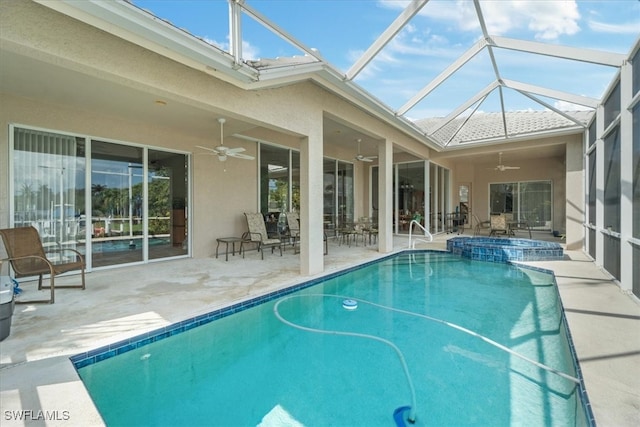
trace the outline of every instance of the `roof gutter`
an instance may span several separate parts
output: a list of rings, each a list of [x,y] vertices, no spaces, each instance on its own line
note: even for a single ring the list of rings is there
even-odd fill
[[[236,62],[233,56],[195,36],[125,1],[78,0],[33,0],[34,2],[143,47],[195,69],[215,75],[230,83],[245,84],[258,80],[258,71],[248,65]]]

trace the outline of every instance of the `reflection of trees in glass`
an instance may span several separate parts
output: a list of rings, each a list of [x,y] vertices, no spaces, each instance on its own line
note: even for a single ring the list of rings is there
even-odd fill
[[[282,212],[287,211],[288,191],[288,182],[285,180],[271,180],[271,183],[269,193],[269,207],[270,211],[277,211]]]
[[[143,193],[143,183],[139,182],[130,187],[120,188],[111,188],[103,184],[93,184],[91,188],[93,217],[109,217],[113,219],[128,218],[131,210],[131,215],[137,222],[142,217],[144,204]],[[170,180],[166,170],[161,169],[154,171],[148,182],[148,215],[150,219],[149,228],[152,234],[169,233],[169,219],[171,214],[172,204],[170,198]],[[141,223],[134,223],[134,229],[140,228]],[[124,227],[128,229],[128,224],[124,223]]]
[[[169,216],[172,207],[169,199],[170,193],[170,180],[165,167],[155,171],[153,178],[149,180],[148,193],[149,200],[148,204],[149,214],[150,217],[165,217]]]
[[[149,181],[148,188],[149,232],[151,235],[158,234],[168,234],[170,231],[170,215],[172,207],[179,209],[184,209],[184,200],[180,203],[176,200],[170,201],[170,181],[166,168],[161,168],[155,172]]]
[[[37,208],[38,209],[44,209],[48,210],[52,201],[54,200],[54,195],[52,190],[45,183],[39,187],[38,194],[38,198],[39,202]]]
[[[299,212],[300,208],[300,188],[298,183],[297,186],[294,182],[292,189],[292,209]]]
[[[35,196],[35,192],[34,192],[31,184],[26,183],[22,185],[21,191],[22,203],[17,204],[19,210],[28,210],[33,204],[32,200]]]
[[[93,184],[91,188],[92,198],[92,210],[94,216],[100,216],[104,214],[102,210],[103,206],[103,201],[104,193],[107,187],[105,185],[97,184]]]
[[[285,178],[279,178],[275,179],[271,179],[269,187],[269,198],[268,200],[269,212],[279,211],[280,212],[284,212],[289,211],[289,181]],[[291,208],[295,211],[299,211],[300,207],[300,190],[299,183],[295,182],[292,183]]]

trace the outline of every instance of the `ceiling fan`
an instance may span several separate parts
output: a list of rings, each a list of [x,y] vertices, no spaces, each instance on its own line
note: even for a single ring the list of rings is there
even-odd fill
[[[365,156],[361,154],[360,153],[360,147],[361,139],[359,138],[357,139],[358,147],[358,153],[355,158],[355,160],[360,161],[367,162],[371,162],[378,156]]]
[[[498,171],[503,172],[507,170],[517,170],[521,168],[518,166],[507,166],[502,163],[502,152],[499,152],[499,161],[497,166],[493,168],[489,168],[487,169],[492,169]]]
[[[226,161],[227,157],[233,157],[241,159],[252,160],[254,159],[254,157],[246,154],[242,154],[245,150],[245,148],[239,147],[235,148],[231,148],[224,145],[224,134],[223,130],[226,119],[222,118],[219,118],[218,121],[220,124],[220,145],[214,148],[212,148],[201,146],[196,147],[209,151],[217,155],[220,161]]]

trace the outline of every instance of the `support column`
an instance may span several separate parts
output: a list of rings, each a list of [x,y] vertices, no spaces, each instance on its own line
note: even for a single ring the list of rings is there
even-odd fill
[[[633,234],[633,181],[634,177],[633,150],[633,114],[629,107],[632,103],[633,93],[633,83],[632,66],[630,62],[626,61],[621,68],[620,79],[621,90],[620,137],[621,150],[620,181],[621,198],[620,203],[620,246],[621,250],[620,257],[621,268],[620,275],[620,285],[623,290],[633,292],[633,247],[631,241]]]
[[[388,140],[384,140],[378,144],[378,157],[379,163],[378,186],[379,210],[378,227],[379,231],[378,242],[378,251],[382,253],[387,253],[393,250],[393,187],[393,146],[392,142]]]
[[[605,181],[604,172],[605,166],[603,133],[604,135],[604,105],[598,105],[596,115],[596,131],[597,139],[595,143],[596,147],[596,198],[596,220],[595,222],[596,230],[595,234],[596,238],[596,257],[595,261],[597,265],[604,266],[604,236],[602,231],[605,227],[604,222],[604,185]]]
[[[583,224],[585,221],[584,178],[583,143],[582,138],[580,141],[567,143],[565,156],[566,160],[566,200],[565,204],[566,216],[565,232],[566,240],[566,248],[569,250],[579,250],[584,248],[585,237],[585,230]]]
[[[312,130],[308,137],[303,139],[300,146],[300,237],[300,274],[305,275],[315,275],[323,272],[324,266],[323,191],[323,148],[322,117],[317,122],[317,127]]]

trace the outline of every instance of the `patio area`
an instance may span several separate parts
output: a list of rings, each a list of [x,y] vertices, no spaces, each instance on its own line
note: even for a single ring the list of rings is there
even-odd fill
[[[72,355],[92,349],[310,279],[299,275],[299,257],[289,245],[281,258],[278,253],[265,252],[263,261],[256,251],[247,252],[245,260],[239,255],[215,258],[215,244],[208,258],[175,260],[94,272],[87,274],[87,289],[83,291],[62,289],[56,292],[56,303],[52,305],[16,305],[10,336],[0,346],[0,403],[3,409],[3,426],[26,425],[102,425],[102,421],[68,358]],[[532,262],[526,264],[554,270],[596,420],[600,426],[634,426],[640,423],[640,302],[624,292],[581,252],[565,251],[565,259],[558,261]],[[345,246],[330,238],[329,254],[325,256],[325,274],[381,257],[374,246]],[[455,234],[437,235],[433,243],[416,245],[420,248],[445,250],[447,240]],[[408,237],[395,236],[394,251],[408,248]],[[27,297],[34,292],[35,283],[22,285]],[[75,275],[59,278],[60,285],[78,280]],[[534,237],[559,240],[546,233]],[[36,418],[44,412],[50,419]]]

